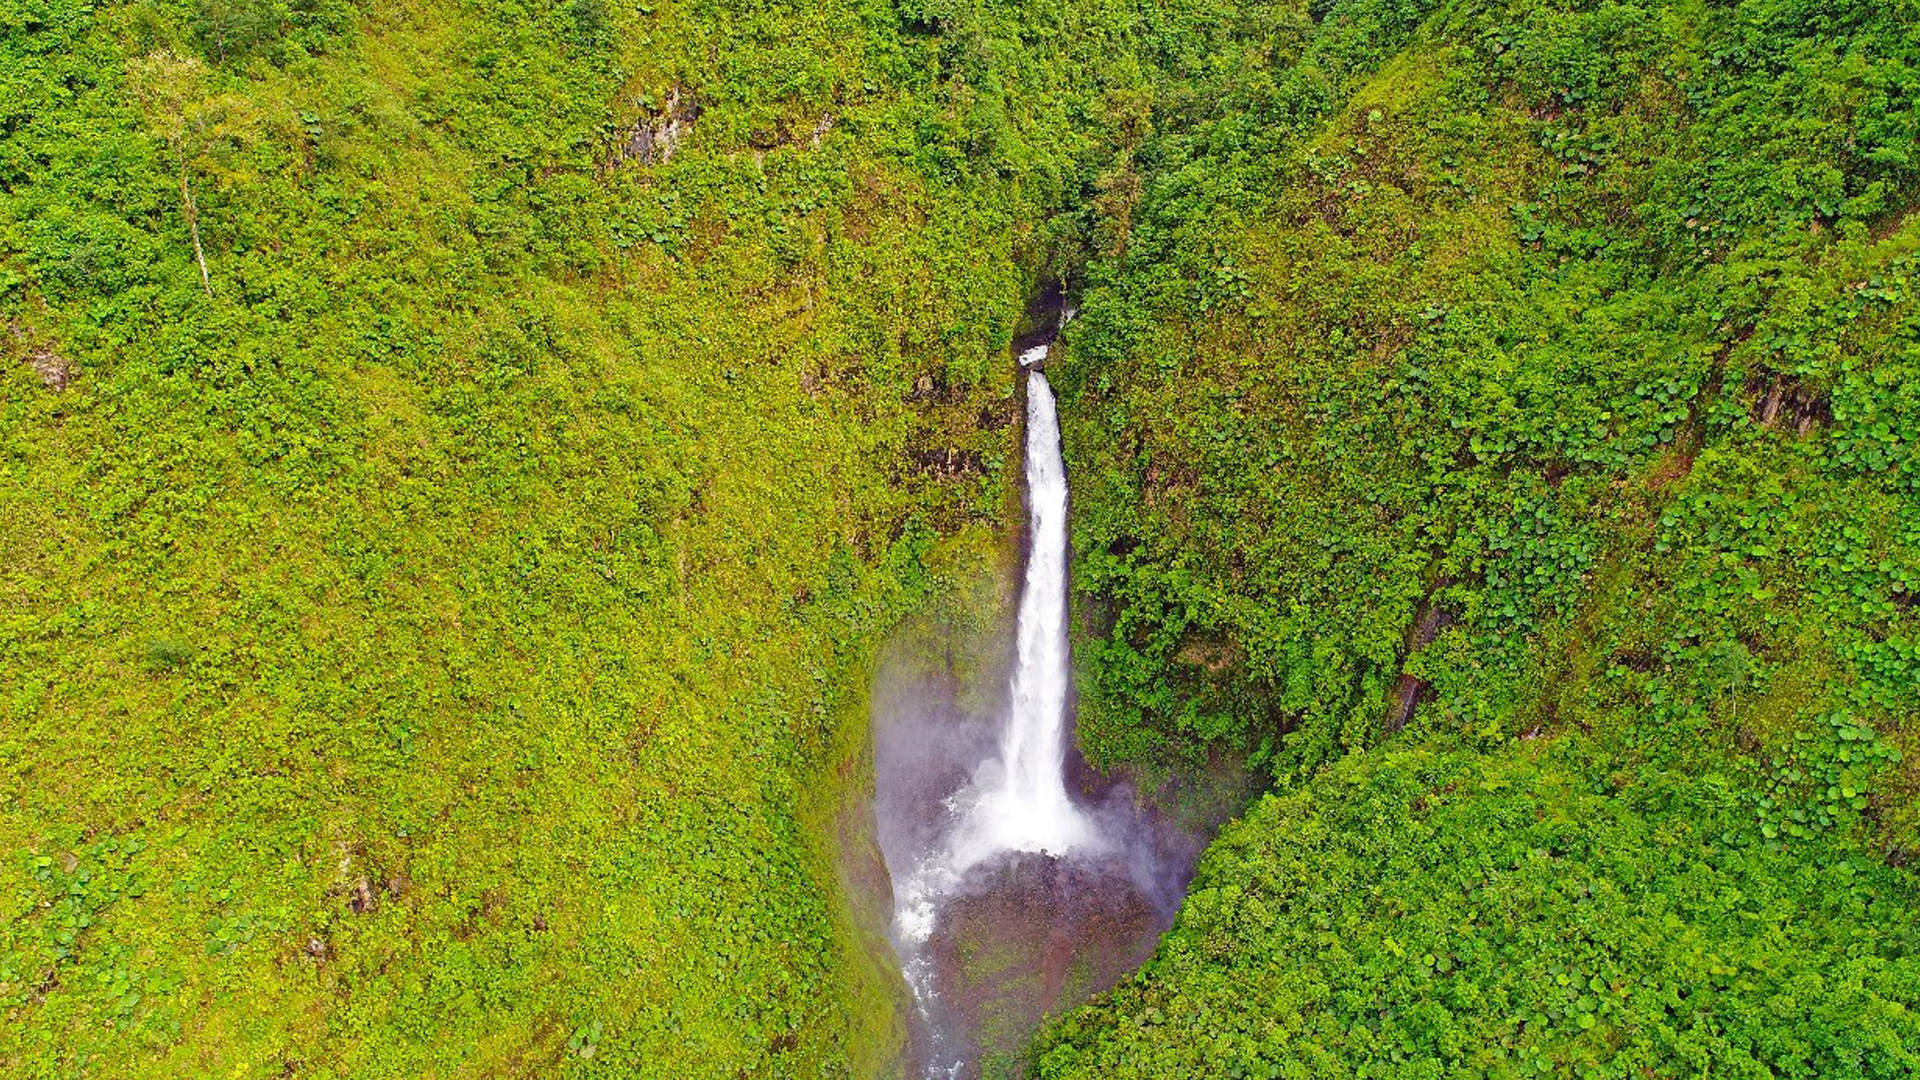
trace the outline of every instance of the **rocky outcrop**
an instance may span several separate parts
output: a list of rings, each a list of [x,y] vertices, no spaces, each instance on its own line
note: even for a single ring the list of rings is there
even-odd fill
[[[668,91],[664,107],[657,111],[649,110],[621,133],[620,139],[600,164],[602,174],[629,163],[644,165],[663,163],[671,158],[700,115],[700,105],[678,85]]]
[[[1432,643],[1455,620],[1455,616],[1440,602],[1439,594],[1452,583],[1452,579],[1443,577],[1432,584],[1404,634],[1402,652],[1403,664],[1419,651]],[[1385,727],[1388,732],[1402,731],[1413,718],[1423,696],[1431,687],[1427,681],[1403,670],[1389,694]]]

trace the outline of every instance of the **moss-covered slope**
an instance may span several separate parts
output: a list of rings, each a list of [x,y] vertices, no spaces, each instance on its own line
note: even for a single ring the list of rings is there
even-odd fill
[[[881,1069],[900,1039],[888,978],[857,946],[831,871],[832,814],[859,779],[867,659],[877,633],[947,577],[948,538],[997,523],[1007,504],[1009,342],[1033,273],[1061,243],[1046,223],[1093,168],[1104,26],[1124,38],[1133,20],[1082,5],[1006,13],[861,4],[75,2],[0,1],[0,757],[0,1070],[18,1076],[845,1075]]]
[[[1094,266],[1063,377],[1078,490],[1084,742],[1097,759],[1175,767],[1225,752],[1267,763],[1283,793],[1228,830],[1187,913],[1141,979],[1041,1040],[1042,1075],[1886,1075],[1913,1069],[1912,886],[1900,865],[1913,849],[1920,520],[1909,450],[1919,436],[1920,278],[1911,208],[1920,194],[1920,13],[1911,4],[1514,2],[1284,6],[1236,40],[1272,74],[1258,95],[1233,95],[1197,71],[1161,83],[1127,242]]]

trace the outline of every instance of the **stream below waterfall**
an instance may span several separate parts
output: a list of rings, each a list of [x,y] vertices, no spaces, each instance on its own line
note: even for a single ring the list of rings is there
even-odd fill
[[[1068,487],[1055,394],[1040,366],[1052,345],[1040,342],[1018,355],[1025,386],[1025,496],[1029,519],[1008,676],[991,712],[962,707],[957,689],[932,678],[875,694],[876,807],[882,851],[894,885],[891,936],[913,999],[910,1075],[953,1080],[1011,1069],[1021,1044],[1040,1022],[1111,985],[1144,960],[1172,917],[1198,851],[1196,839],[1139,808],[1129,785],[1095,781],[1070,786],[1069,775],[1087,775],[1070,743],[1072,671],[1068,629]]]

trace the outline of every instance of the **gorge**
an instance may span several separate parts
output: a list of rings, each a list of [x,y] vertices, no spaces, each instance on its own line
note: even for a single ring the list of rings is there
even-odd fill
[[[1920,0],[1121,0],[616,3],[612,0],[0,0],[0,1077],[76,1077],[1137,1080],[1231,1077],[1920,1077]]]

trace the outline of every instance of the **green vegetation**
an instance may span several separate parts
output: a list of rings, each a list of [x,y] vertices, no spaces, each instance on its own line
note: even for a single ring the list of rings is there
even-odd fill
[[[1531,752],[1501,756],[1402,750],[1345,760],[1303,791],[1267,798],[1214,849],[1149,977],[1122,988],[1098,1009],[1057,1026],[1037,1075],[1162,1076],[1910,1076],[1920,1065],[1920,1017],[1908,1008],[1920,991],[1920,961],[1907,874],[1855,853],[1791,851],[1725,840],[1746,826],[1746,806],[1726,776],[1683,777],[1621,761],[1584,760],[1571,742],[1552,741]]]
[[[1602,727],[1622,702],[1729,722],[1742,695],[1755,722],[1855,687],[1883,717],[1907,688],[1901,667],[1863,658],[1902,652],[1916,549],[1911,483],[1900,463],[1916,423],[1906,377],[1920,333],[1912,286],[1915,237],[1901,214],[1920,176],[1900,150],[1920,134],[1911,10],[1875,4],[1801,25],[1787,5],[1605,7],[1581,14],[1525,5],[1435,11],[1419,35],[1335,108],[1221,107],[1222,93],[1192,88],[1199,115],[1167,119],[1161,166],[1123,257],[1096,264],[1069,367],[1082,491],[1078,538],[1093,625],[1090,748],[1107,760],[1187,756],[1219,743],[1260,755],[1289,777],[1377,739],[1389,692],[1404,669],[1434,684],[1420,727],[1495,742],[1539,725]],[[1407,665],[1408,630],[1424,606],[1452,620]],[[1257,120],[1275,147],[1264,158],[1213,147]],[[1295,68],[1329,69],[1347,37],[1308,47]]]
[[[1012,385],[1004,353],[1079,149],[1066,124],[1084,59],[1057,51],[1014,56],[1022,27],[990,15],[908,17],[866,4],[407,3],[0,0],[0,669],[0,1070],[14,1076],[871,1075],[898,1047],[892,976],[860,946],[834,881],[835,815],[859,790],[867,662],[878,635],[901,613],[965,574],[1010,503],[1006,468]]]
[[[1913,366],[1920,357],[1920,230],[1907,213],[1920,195],[1920,9],[1905,3],[1508,3],[1318,4],[1311,32],[1253,27],[1244,54],[1291,61],[1258,97],[1237,99],[1207,73],[1169,75],[1139,159],[1152,162],[1126,250],[1095,264],[1068,366],[1084,646],[1082,738],[1096,758],[1165,770],[1226,753],[1265,764],[1278,789],[1224,833],[1177,927],[1139,978],[1044,1035],[1033,1054],[1039,1076],[1906,1076],[1920,1047],[1911,927],[1919,898],[1903,865],[1915,847],[1915,588],[1920,512],[1907,455],[1920,432]]]
[[[1170,0],[677,1],[0,0],[0,1072],[36,1076],[878,1075],[898,1050],[897,988],[835,884],[843,811],[863,784],[864,684],[878,640],[901,619],[972,594],[1015,505],[1010,342],[1035,281],[1067,276],[1081,304],[1058,375],[1074,486],[1081,741],[1095,763],[1160,775],[1246,760],[1274,789],[1222,836],[1176,929],[1138,978],[1045,1032],[1030,1056],[1039,1075],[1909,1075],[1920,1047],[1910,855],[1920,848],[1920,623],[1920,9],[1910,0]]]

